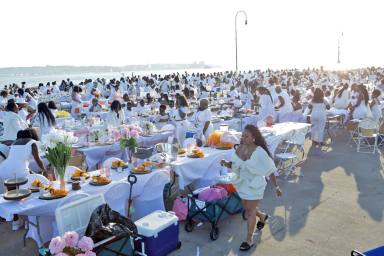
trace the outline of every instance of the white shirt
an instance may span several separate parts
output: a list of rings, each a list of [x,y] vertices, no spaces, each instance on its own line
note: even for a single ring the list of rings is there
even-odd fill
[[[28,126],[26,122],[22,119],[20,117],[18,114],[10,111],[11,112],[6,112],[3,121],[4,132],[3,133],[3,139],[4,141],[9,140],[15,140],[17,137],[17,132],[21,130],[28,128]]]
[[[119,112],[119,117],[117,117],[117,113],[113,111],[110,111],[107,116],[106,121],[107,119],[107,124],[115,127],[119,126],[124,123],[125,119],[125,116],[123,111],[121,109]]]

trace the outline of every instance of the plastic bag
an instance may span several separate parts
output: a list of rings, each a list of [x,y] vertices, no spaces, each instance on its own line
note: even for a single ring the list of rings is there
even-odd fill
[[[137,235],[137,228],[133,221],[121,215],[117,212],[112,210],[107,204],[103,204],[95,209],[92,214],[88,225],[86,230],[85,235],[91,237],[95,243],[114,236],[119,237],[133,236]]]
[[[211,202],[225,198],[228,196],[228,193],[224,188],[220,187],[213,187],[203,191],[198,195],[198,199],[207,202]]]

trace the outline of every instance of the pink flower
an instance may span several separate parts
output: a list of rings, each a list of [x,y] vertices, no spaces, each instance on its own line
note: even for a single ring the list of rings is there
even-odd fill
[[[139,136],[139,132],[136,130],[132,130],[130,133],[130,137],[137,138]]]
[[[57,254],[61,252],[62,252],[66,245],[65,242],[65,240],[58,236],[52,239],[49,245],[49,249],[52,254]]]
[[[66,246],[71,247],[75,247],[77,244],[79,239],[79,235],[75,232],[66,232],[63,237],[64,241],[65,239]]]
[[[88,237],[85,236],[81,239],[80,240],[78,244],[78,247],[83,251],[88,252],[86,251],[91,251],[93,248],[94,247],[94,243],[92,239]]]
[[[88,251],[83,255],[88,256],[96,256],[96,253],[95,253],[91,251]]]

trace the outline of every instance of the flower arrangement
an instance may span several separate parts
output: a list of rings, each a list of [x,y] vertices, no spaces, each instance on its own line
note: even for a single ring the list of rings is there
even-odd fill
[[[42,142],[45,146],[47,150],[46,157],[51,165],[54,167],[57,174],[60,178],[62,188],[65,188],[64,179],[65,175],[65,171],[71,156],[71,152],[72,144],[76,143],[78,139],[74,136],[72,132],[68,132],[61,130],[57,130],[55,129],[50,132],[42,136]]]
[[[93,94],[95,97],[95,98],[99,98],[101,95],[99,91],[97,90],[95,90]]]
[[[92,239],[88,237],[84,236],[79,240],[79,235],[75,232],[66,232],[63,237],[58,236],[52,239],[49,245],[49,252],[44,255],[49,256],[96,256],[96,253],[93,252],[94,243]]]
[[[99,142],[104,135],[104,134],[103,130],[99,129],[92,129],[90,132],[90,141],[93,142]]]
[[[132,155],[138,146],[137,139],[142,131],[139,126],[133,125],[127,125],[121,130],[121,134],[120,145],[121,149],[129,149],[129,160],[131,163],[132,159]]]
[[[56,117],[59,118],[66,118],[70,116],[70,113],[66,111],[59,111],[56,113]]]

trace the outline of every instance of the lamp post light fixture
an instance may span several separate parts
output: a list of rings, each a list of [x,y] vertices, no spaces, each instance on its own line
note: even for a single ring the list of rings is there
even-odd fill
[[[246,26],[248,22],[247,21],[247,15],[245,11],[244,11],[241,10],[237,12],[235,16],[235,37],[236,53],[236,72],[238,72],[238,50],[237,33],[237,19],[238,15],[242,13],[243,15],[244,13],[245,19],[245,24]]]

